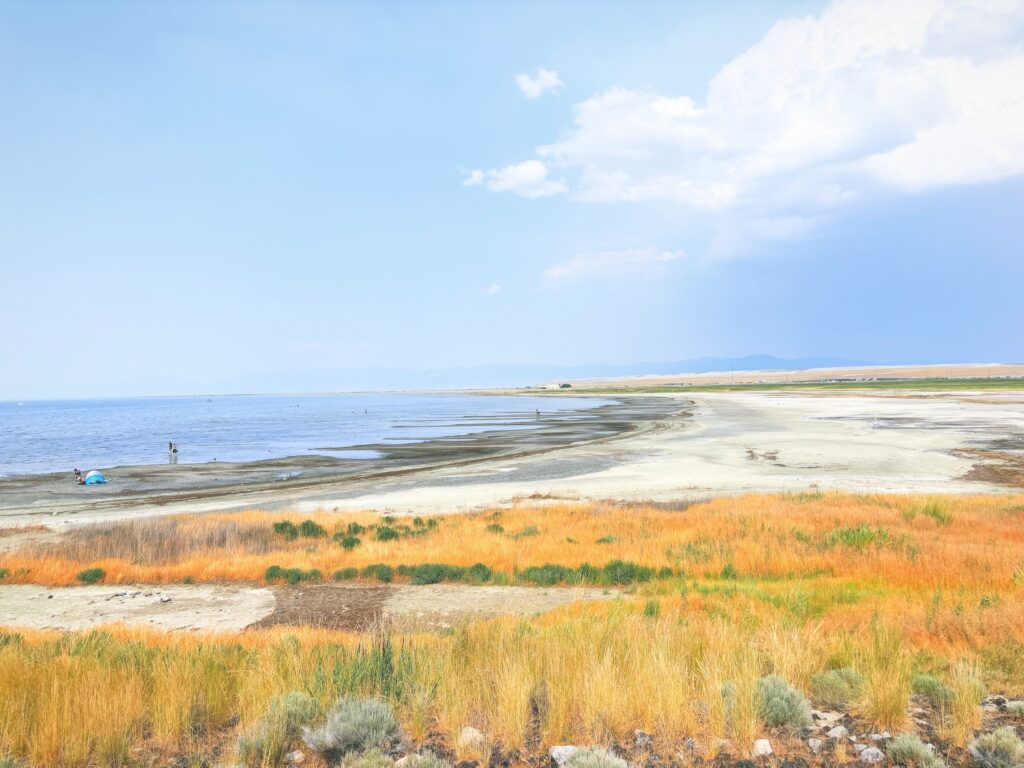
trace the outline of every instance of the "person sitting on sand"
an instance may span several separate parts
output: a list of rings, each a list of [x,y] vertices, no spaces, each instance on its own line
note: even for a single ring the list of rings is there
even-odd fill
[[[84,484],[84,478],[78,468],[74,468],[74,479],[75,483],[80,485]]]

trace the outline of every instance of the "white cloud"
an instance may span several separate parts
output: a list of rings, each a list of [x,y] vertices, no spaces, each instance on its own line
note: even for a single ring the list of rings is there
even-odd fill
[[[491,282],[486,289],[486,294],[490,296],[496,295],[501,291],[501,287],[498,283]]]
[[[520,163],[489,171],[471,171],[463,184],[468,186],[478,184],[486,180],[487,188],[496,192],[509,191],[529,199],[567,192],[567,188],[563,183],[547,179],[547,166],[541,160],[528,160]]]
[[[685,96],[614,87],[576,104],[573,127],[555,142],[538,148],[537,155],[565,178],[557,185],[579,201],[671,201],[707,212],[731,212],[771,235],[805,231],[812,220],[878,189],[912,192],[944,185],[983,183],[1024,174],[1024,0],[835,0],[820,16],[786,19],[775,24],[760,41],[726,65],[711,81],[703,104]],[[517,190],[517,184],[488,183],[494,191]]]
[[[548,284],[587,277],[600,276],[645,273],[666,264],[683,258],[682,251],[662,251],[652,248],[631,249],[580,254],[565,262],[551,266],[543,272],[543,280]]]
[[[563,85],[556,71],[539,68],[535,78],[525,73],[515,74],[515,82],[523,93],[528,99],[537,99],[545,92],[549,90],[556,90]]]
[[[476,186],[482,184],[484,180],[484,174],[482,170],[476,169],[465,172],[465,177],[463,181],[463,186]]]

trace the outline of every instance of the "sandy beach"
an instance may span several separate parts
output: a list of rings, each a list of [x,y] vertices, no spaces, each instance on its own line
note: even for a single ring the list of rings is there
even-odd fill
[[[360,464],[310,457],[253,463],[117,468],[112,484],[97,488],[76,488],[61,474],[0,480],[0,526],[61,525],[127,517],[251,508],[313,510],[372,509],[395,514],[461,512],[533,497],[668,501],[724,494],[803,490],[810,487],[867,492],[976,493],[1005,491],[1021,485],[1021,453],[1024,449],[1024,394],[1017,392],[904,393],[900,392],[743,392],[624,396],[575,420],[560,418],[537,430],[489,432],[398,447],[383,459]],[[299,467],[302,475],[287,477]]]

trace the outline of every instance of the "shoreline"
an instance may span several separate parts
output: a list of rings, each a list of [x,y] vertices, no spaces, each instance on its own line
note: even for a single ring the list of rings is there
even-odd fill
[[[119,466],[103,470],[111,483],[94,486],[75,486],[64,472],[0,477],[0,527],[61,523],[84,522],[110,517],[168,514],[178,511],[227,511],[278,503],[282,500],[368,482],[380,482],[435,470],[466,467],[497,460],[523,459],[571,447],[618,439],[654,428],[661,421],[686,415],[686,402],[641,396],[599,396],[613,402],[587,409],[558,411],[539,416],[540,426],[523,429],[509,428],[507,422],[493,421],[496,429],[438,437],[410,443],[372,443],[325,450],[375,452],[378,458],[356,459],[317,454],[244,462],[209,462],[193,464],[155,464]]]

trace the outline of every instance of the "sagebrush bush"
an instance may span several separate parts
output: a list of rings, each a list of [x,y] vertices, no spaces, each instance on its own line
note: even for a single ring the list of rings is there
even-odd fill
[[[76,575],[77,580],[85,584],[94,584],[104,579],[106,575],[104,569],[96,567],[83,570]]]
[[[247,764],[276,764],[282,759],[291,741],[297,737],[301,728],[309,723],[319,715],[319,706],[311,697],[304,693],[295,691],[274,698],[270,703],[266,712],[255,725],[240,735],[238,741],[238,750],[240,758]]]
[[[791,687],[785,679],[777,675],[769,675],[758,680],[758,699],[760,715],[767,726],[803,727],[811,724],[810,704],[803,694]]]
[[[329,762],[335,762],[349,754],[374,748],[383,749],[398,737],[398,726],[392,707],[387,702],[377,699],[365,699],[345,698],[340,700],[328,714],[326,724],[316,729],[304,728],[303,733],[305,743]]]
[[[847,667],[832,670],[814,675],[811,682],[811,691],[815,702],[832,707],[844,707],[857,699],[863,687],[864,681],[862,675],[852,668]]]
[[[0,768],[18,768],[18,765],[13,758],[5,757],[0,757]]]
[[[889,758],[894,764],[908,768],[943,768],[944,762],[927,747],[915,733],[902,733],[893,738],[886,747],[886,751]]]
[[[1015,701],[1009,703],[1007,706],[1007,710],[1010,714],[1021,717],[1024,717],[1024,701]]]
[[[601,747],[588,747],[576,750],[564,763],[563,768],[628,768],[627,762]]]
[[[443,759],[428,751],[419,756],[419,759],[415,763],[415,768],[452,768],[451,764]]]
[[[983,735],[973,740],[968,747],[973,763],[981,768],[1014,768],[1024,763],[1024,744],[1018,736],[1012,726],[1006,726]]]
[[[335,571],[332,575],[332,579],[335,581],[345,581],[357,578],[359,574],[359,570],[354,567],[347,567]]]
[[[374,747],[353,758],[346,759],[345,764],[345,768],[393,768],[395,762],[389,756],[385,754],[378,748]],[[417,768],[423,764],[420,760],[415,763]]]
[[[323,526],[310,519],[308,519],[301,522],[299,526],[299,535],[306,538],[320,538],[325,537],[327,533]]]

